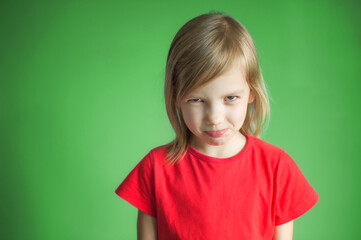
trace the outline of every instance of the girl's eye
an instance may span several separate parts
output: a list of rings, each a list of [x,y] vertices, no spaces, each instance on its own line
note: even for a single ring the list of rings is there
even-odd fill
[[[225,98],[228,99],[226,98],[230,99],[230,103],[231,102],[235,101],[238,97],[239,96],[229,96]]]
[[[226,101],[231,102],[233,102],[240,97],[236,96],[228,96],[227,98],[226,96]],[[201,99],[189,99],[188,102],[195,103],[201,102],[203,100]]]
[[[202,100],[200,99],[189,99],[188,102],[200,102]]]

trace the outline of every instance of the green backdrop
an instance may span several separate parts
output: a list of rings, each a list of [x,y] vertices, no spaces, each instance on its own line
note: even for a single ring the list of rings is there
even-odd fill
[[[1,110],[0,155],[1,183],[0,230],[2,239],[136,239],[137,209],[116,195],[113,191],[150,149],[173,140],[174,135],[166,114],[163,96],[163,85],[167,53],[173,36],[185,22],[196,16],[213,10],[228,13],[243,23],[254,39],[259,55],[264,77],[271,96],[271,118],[269,126],[262,135],[262,139],[279,146],[290,154],[320,196],[319,202],[307,213],[294,221],[294,239],[359,239],[361,235],[359,224],[360,208],[360,119],[360,56],[361,52],[360,1],[189,1],[34,1],[3,1],[0,8],[1,44],[0,86]]]

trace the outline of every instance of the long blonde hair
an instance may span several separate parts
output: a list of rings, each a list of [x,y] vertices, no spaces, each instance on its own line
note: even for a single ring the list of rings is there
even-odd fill
[[[191,134],[183,119],[180,107],[181,100],[190,92],[224,73],[234,60],[241,60],[243,69],[245,72],[247,82],[255,97],[253,102],[249,103],[245,120],[240,132],[249,134],[256,137],[259,135],[267,120],[270,114],[270,108],[268,95],[262,74],[255,46],[252,38],[244,26],[238,21],[229,15],[219,12],[213,12],[201,15],[192,19],[182,26],[175,36],[171,44],[167,59],[164,90],[166,110],[171,124],[176,134],[175,139],[166,145],[166,164],[175,164],[184,157]]]

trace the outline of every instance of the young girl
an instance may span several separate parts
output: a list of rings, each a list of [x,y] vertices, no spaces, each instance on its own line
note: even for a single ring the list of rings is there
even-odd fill
[[[199,16],[186,23],[177,33],[170,47],[167,62],[164,94],[167,114],[177,136],[172,142],[152,149],[134,168],[116,190],[117,194],[138,209],[138,239],[183,240],[202,239],[206,240],[255,239],[292,239],[293,227],[293,219],[298,218],[315,205],[319,197],[292,158],[281,148],[257,138],[269,115],[269,101],[253,40],[244,26],[229,15],[217,12]]]

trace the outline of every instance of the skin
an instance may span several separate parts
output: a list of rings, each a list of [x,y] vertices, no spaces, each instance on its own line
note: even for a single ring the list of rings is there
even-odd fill
[[[157,222],[157,218],[154,218],[154,217],[147,214],[140,210],[138,210],[137,227],[137,240],[157,240],[158,238]]]
[[[184,120],[188,128],[192,133],[189,144],[201,152],[212,157],[225,158],[236,155],[244,146],[246,142],[245,136],[239,132],[244,122],[246,116],[248,104],[254,100],[254,97],[250,90],[238,61],[232,65],[230,69],[222,75],[212,80],[206,84],[191,92],[181,103],[181,111]],[[212,137],[207,134],[207,131],[223,130],[227,129],[226,134],[221,137]]]
[[[273,240],[292,240],[293,234],[293,220],[281,225],[275,226],[275,230],[274,235],[272,239]]]
[[[188,94],[181,102],[181,113],[186,125],[192,134],[189,144],[199,151],[209,156],[220,158],[225,158],[233,156],[240,152],[246,144],[246,137],[239,132],[244,122],[246,116],[248,104],[254,102],[254,96],[249,87],[240,66],[239,62],[235,62],[228,71]],[[157,240],[157,219],[139,210],[138,219],[138,240]],[[293,221],[275,227],[274,235],[272,240],[292,240],[293,228]],[[223,130],[227,128],[227,132],[221,137],[212,137],[207,134],[207,131]]]

